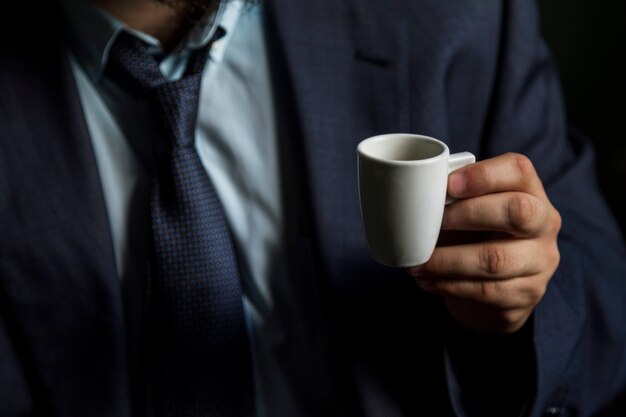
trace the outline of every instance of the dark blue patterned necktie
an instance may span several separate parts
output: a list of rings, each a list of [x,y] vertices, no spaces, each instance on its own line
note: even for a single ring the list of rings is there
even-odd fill
[[[177,81],[167,81],[161,74],[157,60],[146,52],[147,44],[122,31],[111,48],[107,71],[112,78],[152,100],[162,121],[163,141],[154,143],[155,165],[151,188],[151,212],[153,243],[153,256],[150,266],[147,317],[151,330],[145,342],[144,352],[149,352],[148,413],[157,416],[186,416],[236,417],[253,415],[253,398],[251,360],[242,303],[242,295],[233,243],[219,199],[195,149],[194,142],[201,78],[209,47],[192,52],[184,77]]]

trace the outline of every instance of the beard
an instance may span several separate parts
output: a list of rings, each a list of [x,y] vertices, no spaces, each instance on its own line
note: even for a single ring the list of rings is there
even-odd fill
[[[165,4],[180,13],[181,17],[190,23],[194,23],[211,13],[215,11],[220,3],[228,0],[156,0],[161,3]]]

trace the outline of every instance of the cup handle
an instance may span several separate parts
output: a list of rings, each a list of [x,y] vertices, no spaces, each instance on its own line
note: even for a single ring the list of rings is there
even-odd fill
[[[475,162],[476,161],[475,157],[472,153],[468,152],[460,152],[458,153],[450,154],[448,164],[448,174],[458,169]],[[449,204],[457,200],[447,194],[446,199],[446,204]]]

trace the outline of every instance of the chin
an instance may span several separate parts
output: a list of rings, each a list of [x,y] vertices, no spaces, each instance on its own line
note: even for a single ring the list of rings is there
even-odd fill
[[[189,21],[196,21],[207,15],[215,10],[222,0],[157,0],[160,2],[168,5],[177,10]]]

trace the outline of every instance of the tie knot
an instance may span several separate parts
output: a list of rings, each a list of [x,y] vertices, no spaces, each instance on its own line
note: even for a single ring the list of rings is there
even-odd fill
[[[189,57],[183,77],[175,81],[168,80],[161,72],[157,58],[149,52],[149,45],[135,36],[123,31],[119,33],[110,50],[107,66],[107,75],[116,82],[128,90],[144,95],[148,100],[155,104],[159,112],[159,119],[164,128],[165,141],[153,141],[153,152],[156,159],[160,158],[168,147],[188,147],[193,146],[195,138],[194,132],[197,118],[198,102],[202,74],[212,42],[224,34],[224,30],[218,27],[211,41],[203,47],[193,51]]]
[[[146,92],[160,87],[170,82],[161,72],[157,57],[149,53],[150,46],[145,42],[125,31],[121,31],[113,43],[108,55],[107,74],[126,87]],[[192,51],[188,60],[184,74],[183,79],[201,74],[206,62],[211,44],[225,33],[222,28],[218,27],[211,41],[203,47]]]
[[[157,59],[148,53],[148,46],[145,42],[123,31],[119,33],[112,46],[108,55],[107,70],[109,75],[113,78],[122,83],[127,87],[136,88],[143,90],[150,90],[159,86],[167,82],[167,79],[161,73]]]

